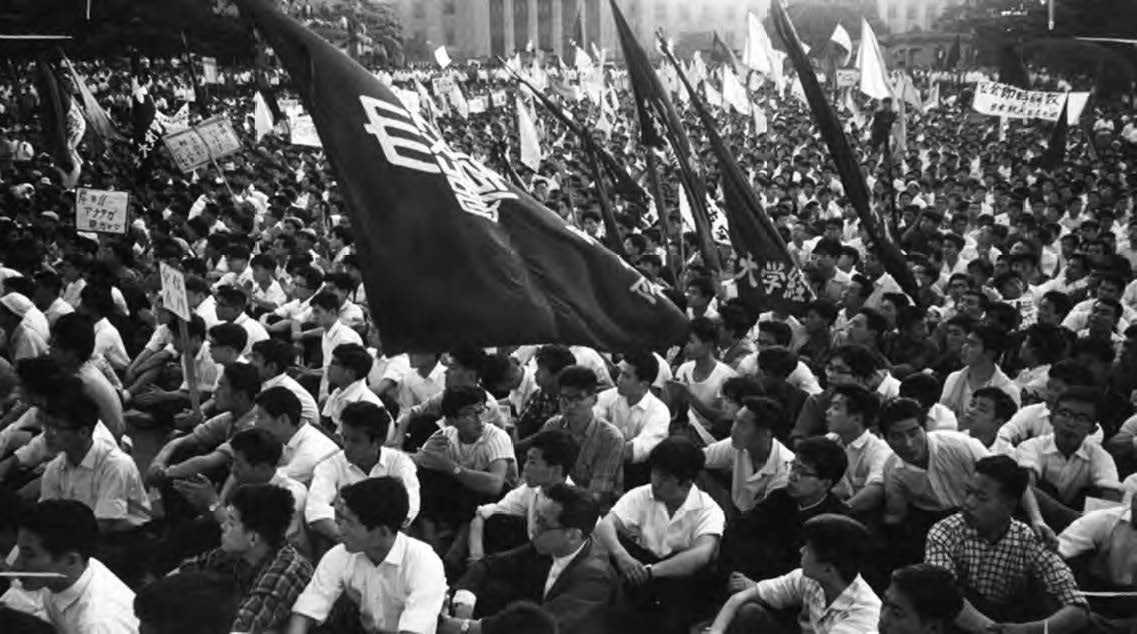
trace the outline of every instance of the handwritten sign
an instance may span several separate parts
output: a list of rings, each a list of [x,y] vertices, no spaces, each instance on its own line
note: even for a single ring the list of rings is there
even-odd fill
[[[972,107],[976,112],[994,116],[1024,119],[1041,119],[1049,121],[1057,121],[1067,97],[1067,93],[1024,90],[1016,87],[988,81],[978,81]],[[1072,125],[1077,122],[1088,98],[1088,93],[1068,93],[1067,122]]]
[[[838,69],[836,74],[837,84],[839,88],[846,88],[854,86],[858,84],[860,76],[860,71],[856,69]]]
[[[184,321],[189,321],[191,316],[183,273],[177,269],[161,261],[160,265],[161,289],[161,297],[164,307]]]
[[[322,147],[322,143],[319,136],[313,120],[310,115],[297,113],[289,119],[290,133],[290,144],[310,147]]]
[[[203,77],[203,84],[219,84],[216,58],[212,57],[202,57]]]
[[[473,97],[468,100],[469,113],[474,114],[480,114],[486,112],[487,109],[485,97]]]
[[[125,234],[128,222],[128,212],[129,194],[126,192],[78,188],[76,202],[76,230],[84,231]]]
[[[454,81],[449,77],[437,77],[432,80],[432,88],[436,97],[444,97],[449,95],[455,86]]]
[[[507,95],[505,91],[493,91],[490,96],[492,106],[496,108],[497,107],[504,107],[507,103]]]
[[[219,116],[204,121],[197,126],[165,136],[163,142],[181,171],[188,172],[240,150],[241,143],[227,117]]]

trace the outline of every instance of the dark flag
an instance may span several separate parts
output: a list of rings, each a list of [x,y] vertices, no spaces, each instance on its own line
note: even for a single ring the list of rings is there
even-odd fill
[[[587,49],[587,44],[584,40],[583,8],[579,6],[573,25],[571,38],[573,43],[583,49]]]
[[[947,53],[943,63],[943,69],[948,70],[954,70],[960,61],[961,55],[961,36],[957,34],[950,49]]]
[[[67,118],[71,105],[71,98],[62,91],[54,71],[45,59],[39,58],[36,63],[37,69],[37,91],[40,97],[40,122],[45,140],[45,150],[52,158],[56,166],[65,172],[71,172],[75,166],[68,140],[69,135]]]
[[[1004,43],[1000,51],[999,83],[1014,86],[1029,91],[1031,84],[1029,75],[1018,52],[1012,43]]]
[[[132,139],[134,147],[134,162],[138,172],[137,177],[142,178],[149,170],[149,165],[152,152],[160,137],[160,125],[156,117],[156,108],[152,97],[149,93],[150,79],[148,73],[143,70],[137,49],[131,54],[132,116]]]
[[[184,30],[181,34],[183,46],[184,63],[186,64],[195,98],[194,107],[203,118],[209,116],[208,99],[206,91],[198,76],[193,56],[189,48]]]
[[[286,118],[281,110],[276,99],[276,90],[271,84],[267,76],[266,69],[271,68],[266,48],[255,28],[250,25],[249,32],[254,41],[254,84],[264,99],[271,113],[274,126]]]
[[[710,270],[721,270],[717,248],[712,237],[704,180],[700,174],[682,123],[652,67],[645,52],[636,39],[615,0],[609,0],[624,54],[629,80],[632,87],[641,129],[641,140],[649,153],[654,148],[663,148],[665,136],[677,159],[677,170],[689,200],[703,262]],[[662,208],[663,201],[656,201],[661,217],[665,212]]]
[[[86,84],[84,79],[75,69],[68,59],[64,56],[63,61],[69,71],[72,83],[78,93],[83,112],[90,129],[94,134],[90,137],[94,145],[95,154],[101,154],[110,141],[124,141],[125,137],[116,128],[109,115],[100,105]]]
[[[712,60],[730,66],[745,84],[747,79],[748,68],[741,64],[734,52],[726,45],[715,30],[713,33],[713,43],[711,57]]]
[[[340,181],[359,250],[370,307],[383,334],[394,350],[438,351],[463,345],[488,346],[550,342],[587,345],[603,350],[654,349],[683,339],[687,319],[653,284],[600,244],[467,155],[451,148],[418,117],[410,115],[395,95],[364,68],[324,40],[278,11],[270,0],[236,0],[243,15],[252,19],[275,51],[318,130],[327,158]]]
[[[856,211],[861,225],[871,237],[871,244],[865,246],[872,249],[887,271],[911,298],[918,301],[919,295],[915,279],[887,223],[871,207],[868,189],[859,165],[834,110],[827,101],[812,69],[781,0],[774,0],[771,5],[771,15],[776,29],[787,49],[788,55],[802,84],[808,103],[841,179],[846,194]]]
[[[1057,169],[1064,161],[1067,143],[1068,131],[1067,111],[1068,105],[1068,95],[1063,103],[1063,107],[1053,129],[1046,152],[1041,156],[1040,167],[1049,170]]]
[[[718,132],[718,123],[707,111],[697,90],[691,84],[664,41],[660,37],[660,46],[686,88],[708,136],[722,175],[721,183],[724,199],[724,210],[729,224],[731,241],[739,263],[739,274],[735,277],[739,296],[756,315],[770,310],[794,312],[813,298],[813,294],[784,242],[732,154],[725,146]]]

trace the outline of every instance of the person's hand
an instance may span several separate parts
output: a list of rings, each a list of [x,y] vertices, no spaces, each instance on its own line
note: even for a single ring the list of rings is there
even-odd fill
[[[132,396],[132,402],[134,404],[143,407],[150,407],[157,404],[165,393],[163,391],[153,387],[149,387],[138,394]]]
[[[439,620],[437,628],[437,634],[459,634],[461,631],[461,627],[462,623],[465,619],[456,618],[444,615],[439,615]]]
[[[617,566],[622,576],[634,586],[639,586],[649,581],[651,575],[648,571],[645,565],[629,555],[625,554],[624,556],[617,558]]]
[[[192,427],[198,424],[202,421],[202,417],[200,413],[193,410],[187,409],[175,415],[174,420],[175,427],[179,429],[184,429]]]
[[[1058,538],[1054,531],[1043,520],[1032,522],[1031,527],[1035,534],[1044,544],[1051,551],[1057,552],[1058,544]]]
[[[217,492],[206,477],[200,474],[191,478],[175,480],[173,484],[175,490],[179,493],[197,510],[204,513],[219,499]]]
[[[754,586],[756,582],[755,582],[739,572],[732,572],[728,579],[728,589],[731,594],[735,594],[748,589]]]
[[[474,607],[466,603],[453,603],[452,601],[451,612],[452,616],[456,619],[472,619]]]
[[[164,483],[167,477],[166,468],[164,465],[152,463],[148,469],[146,475],[146,483],[152,487],[157,487]]]

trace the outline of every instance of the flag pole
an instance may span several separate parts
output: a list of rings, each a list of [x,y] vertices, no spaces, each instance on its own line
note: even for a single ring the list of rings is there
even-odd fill
[[[653,196],[660,225],[664,233],[664,244],[667,251],[667,262],[677,285],[681,282],[679,278],[680,268],[672,257],[669,247],[673,235],[670,224],[670,220],[664,207],[662,192],[658,176],[657,163],[654,148],[645,146],[648,177]],[[686,258],[683,232],[681,230],[678,239],[677,250],[681,264],[685,264]]]
[[[590,135],[587,133],[581,136],[585,142],[584,148],[587,155],[601,209],[601,214],[605,227],[605,231],[609,238],[608,246],[611,250],[622,258],[627,259],[627,255],[624,250],[622,241],[603,179],[595,145]]]

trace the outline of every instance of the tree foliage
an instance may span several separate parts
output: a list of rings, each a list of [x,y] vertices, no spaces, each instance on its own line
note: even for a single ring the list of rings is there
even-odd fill
[[[877,36],[888,33],[887,27],[881,20],[877,12],[875,0],[840,0],[833,2],[796,2],[788,6],[788,14],[801,40],[813,49],[825,47],[838,22],[844,27],[853,39],[859,39],[861,19],[867,19]],[[776,32],[771,18],[767,17],[764,25],[775,46],[784,50],[784,46]]]

